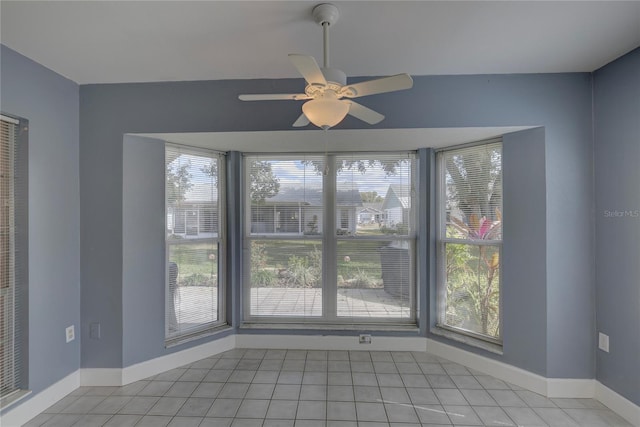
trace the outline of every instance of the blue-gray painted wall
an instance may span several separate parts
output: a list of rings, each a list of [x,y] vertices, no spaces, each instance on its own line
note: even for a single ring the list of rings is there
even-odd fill
[[[544,256],[547,247],[546,200],[545,135],[544,127],[508,134],[503,137],[503,214],[502,283],[503,349],[505,362],[521,366],[523,361],[527,361],[528,369],[546,377],[547,345],[544,332],[548,330],[546,301],[547,293],[546,279],[547,273],[547,263]]]
[[[597,350],[597,380],[640,406],[640,136],[640,48],[594,72],[595,179],[596,209],[596,280],[597,330],[610,336],[610,353]]]
[[[416,77],[413,90],[367,98],[363,103],[385,114],[386,118],[377,128],[395,128],[534,125],[545,128],[544,157],[546,211],[539,212],[546,217],[546,250],[536,255],[546,267],[546,287],[534,288],[536,300],[547,301],[547,328],[528,337],[525,344],[511,342],[506,346],[504,359],[519,367],[553,377],[590,378],[594,375],[593,331],[594,317],[592,259],[592,205],[591,78],[589,74],[552,74],[544,75],[447,76]],[[83,367],[118,367],[123,365],[122,354],[122,308],[105,305],[122,300],[122,243],[123,227],[121,212],[123,207],[123,137],[125,133],[288,130],[299,113],[299,103],[243,103],[236,98],[239,93],[286,92],[299,89],[303,82],[297,79],[276,80],[242,80],[135,84],[91,85],[81,86],[81,189],[82,245],[83,315],[90,312],[103,326],[103,341],[87,341],[83,349]],[[543,304],[532,319],[520,318],[521,324],[540,325]],[[521,348],[547,348],[545,361]],[[363,125],[349,117],[339,128],[358,128]],[[521,223],[517,228],[525,233],[529,224]],[[562,298],[561,306],[555,301]]]
[[[125,135],[123,145],[123,207],[121,215],[123,223],[122,238],[122,314],[123,318],[122,343],[122,366],[128,366],[189,347],[199,345],[211,340],[211,337],[191,341],[187,344],[165,349],[165,174],[165,149],[164,142],[156,139]],[[218,333],[215,338],[226,336],[234,330],[229,330]]]
[[[619,219],[604,217],[604,210],[638,210],[638,69],[638,50],[595,72],[593,100],[590,74],[416,77],[414,90],[368,98],[362,102],[388,116],[378,128],[531,125],[544,126],[545,203],[546,242],[545,246],[546,284],[544,291],[526,288],[530,299],[546,299],[546,325],[524,343],[505,343],[505,358],[514,357],[514,365],[553,377],[591,378],[595,371],[595,309],[597,300],[597,329],[611,335],[611,353],[597,352],[597,379],[636,403],[640,403],[635,373],[640,347],[636,331],[638,323],[638,227],[631,217]],[[80,364],[79,340],[64,345],[64,327],[82,322],[82,367],[118,367],[163,353],[158,345],[134,349],[123,335],[123,319],[128,319],[130,307],[123,305],[123,296],[129,295],[129,287],[123,290],[123,278],[134,277],[131,270],[124,271],[123,217],[125,168],[123,135],[128,132],[158,132],[287,130],[299,113],[298,103],[240,103],[236,98],[238,93],[298,90],[303,81],[290,79],[107,85],[92,85],[80,87],[80,145],[78,161],[78,86],[2,45],[2,111],[30,119],[30,296],[30,387],[37,392],[77,369]],[[102,340],[88,340],[88,322],[102,322]],[[541,322],[540,315],[527,314],[514,321],[505,309],[505,322]],[[546,348],[547,357],[542,361],[525,349]],[[361,124],[349,117],[341,127],[356,128]],[[595,194],[592,185],[595,160]],[[595,130],[595,148],[592,139],[592,124]],[[524,160],[524,151],[513,154]],[[594,220],[597,246],[593,242]],[[526,144],[532,150],[537,142]]]
[[[123,208],[121,214],[123,224],[122,237],[123,241],[122,256],[123,270],[122,284],[123,342],[122,347],[124,367],[155,357],[162,352],[164,346],[165,306],[165,223],[164,219],[165,203],[164,185],[165,175],[165,151],[163,141],[125,135],[123,149]]]
[[[79,89],[78,85],[2,45],[0,49],[1,75],[0,105],[2,112],[29,119],[28,179],[29,183],[28,205],[29,249],[28,255],[29,269],[28,369],[29,377],[28,386],[35,394],[77,370],[80,365],[80,245],[79,146]],[[75,324],[76,339],[69,344],[65,343],[65,328]]]

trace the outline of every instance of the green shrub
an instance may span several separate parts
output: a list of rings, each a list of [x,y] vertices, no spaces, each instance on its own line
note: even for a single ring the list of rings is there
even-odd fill
[[[369,288],[373,286],[375,282],[368,274],[365,270],[358,269],[352,277],[351,282],[352,287],[357,288]]]
[[[272,271],[262,269],[264,270],[259,270],[252,273],[251,278],[252,284],[255,285],[271,286],[277,283],[277,278],[276,274]]]
[[[202,274],[198,273],[194,273],[184,277],[179,280],[179,286],[213,286],[215,283],[215,279],[212,277],[208,277]]]
[[[309,257],[297,256],[294,255],[289,258],[287,271],[285,276],[287,284],[299,287],[316,287],[319,283],[320,270],[313,265],[309,265]]]

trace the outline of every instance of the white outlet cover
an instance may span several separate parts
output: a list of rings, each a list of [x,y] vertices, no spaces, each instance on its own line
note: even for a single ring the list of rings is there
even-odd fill
[[[609,336],[605,334],[601,333],[599,333],[599,341],[598,345],[600,350],[602,350],[606,352],[609,352]]]
[[[65,329],[66,335],[66,342],[68,343],[74,340],[75,338],[74,324],[70,326]]]

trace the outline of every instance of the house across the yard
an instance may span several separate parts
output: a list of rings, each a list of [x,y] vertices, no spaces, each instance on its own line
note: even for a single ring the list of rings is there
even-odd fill
[[[282,187],[277,195],[255,203],[251,207],[252,223],[252,233],[279,234],[285,233],[290,234],[319,234],[323,232],[323,220],[322,216],[323,196],[323,188]],[[336,227],[339,234],[355,234],[357,222],[356,210],[362,206],[362,200],[358,189],[351,186],[338,186],[336,193]]]
[[[399,224],[409,224],[410,198],[410,193],[411,189],[409,185],[395,184],[388,185],[389,186],[381,208],[384,212],[386,217],[384,224],[387,227],[395,227]]]

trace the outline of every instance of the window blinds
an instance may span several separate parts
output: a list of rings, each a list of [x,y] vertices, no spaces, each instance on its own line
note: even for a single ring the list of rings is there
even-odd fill
[[[252,317],[306,318],[323,316],[323,243],[322,234],[325,229],[324,218],[324,189],[323,182],[324,160],[322,156],[286,155],[275,156],[265,155],[245,157],[247,210],[248,244],[250,254],[246,270],[250,279],[245,311]]]
[[[413,263],[414,231],[413,208],[415,192],[413,176],[415,156],[411,153],[377,154],[355,154],[335,156],[335,174],[336,188],[335,207],[337,250],[335,256],[336,267],[337,299],[336,313],[338,318],[379,319],[405,319],[413,317],[414,286]]]
[[[415,320],[414,239],[414,216],[413,212],[415,155],[411,153],[358,154],[300,155],[254,155],[245,157],[247,203],[247,214],[245,273],[250,278],[245,301],[245,320],[276,321],[343,322],[349,317],[354,323],[373,322],[410,322]]]
[[[200,333],[223,322],[224,318],[222,263],[224,252],[221,247],[224,228],[223,215],[224,200],[223,195],[224,155],[177,146],[166,145],[166,246],[167,254],[166,277],[166,340],[171,341]]]
[[[0,306],[1,310],[0,327],[0,397],[4,398],[19,388],[22,374],[21,356],[20,351],[22,347],[20,342],[21,334],[20,325],[17,321],[21,308],[16,286],[20,285],[16,279],[15,258],[15,214],[16,200],[15,195],[16,161],[17,149],[16,145],[18,128],[17,123],[10,119],[5,120],[4,115],[0,121]]]
[[[500,220],[502,205],[501,142],[444,151],[441,153],[442,171],[444,175],[444,208],[445,220],[441,222],[441,231],[446,238],[469,240],[501,240],[502,229],[499,223],[492,227],[490,225]]]
[[[439,252],[439,290],[440,300],[439,323],[491,340],[498,341],[500,336],[500,305],[501,283],[500,267],[502,239],[502,144],[498,141],[455,149],[440,151],[438,160],[440,193],[438,238]]]

